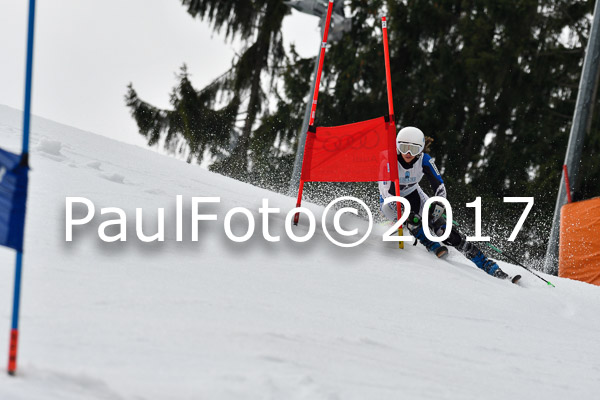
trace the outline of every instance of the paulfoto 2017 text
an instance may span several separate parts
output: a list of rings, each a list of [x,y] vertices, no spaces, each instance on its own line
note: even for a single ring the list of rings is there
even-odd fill
[[[354,247],[364,242],[372,231],[374,222],[371,210],[362,200],[351,196],[344,196],[331,201],[324,210],[321,219],[321,227],[329,241],[340,247]],[[255,233],[256,223],[254,215],[249,209],[242,207],[234,207],[226,212],[223,219],[224,232],[231,241],[239,243],[248,241]],[[74,227],[90,224],[96,215],[96,207],[90,199],[83,197],[65,197],[65,240],[72,243],[74,239]],[[317,225],[315,216],[311,210],[305,207],[296,207],[286,213],[284,226],[287,237],[297,243],[306,242],[313,238]],[[114,218],[102,222],[97,229],[99,238],[105,242],[127,241],[127,213],[119,207],[102,207],[99,215],[114,215]],[[191,197],[191,226],[190,237],[191,241],[199,241],[200,221],[219,221],[219,215],[214,213],[201,213],[199,205],[220,204],[221,197]],[[165,242],[165,208],[157,208],[157,232],[147,236],[143,231],[142,224],[144,212],[142,208],[136,208],[135,216],[136,234],[138,240],[145,242]],[[350,206],[334,209],[335,205],[341,201],[357,203],[366,213],[368,222],[367,230],[359,237],[359,229],[346,230],[342,227],[340,221],[343,214],[348,213],[359,216],[359,209]],[[382,236],[382,241],[415,241],[414,237],[409,235],[399,236],[395,234],[410,215],[410,204],[405,198],[393,196],[386,199],[384,205],[394,201],[403,205],[402,217],[391,226]],[[279,242],[282,237],[271,235],[269,228],[269,215],[281,213],[281,208],[269,207],[269,199],[264,198],[258,211],[262,221],[262,237],[269,242]],[[534,204],[534,197],[504,197],[504,203],[526,203],[526,206],[508,240],[514,241]],[[475,208],[475,236],[467,237],[467,241],[490,241],[490,236],[482,236],[481,197],[465,206]],[[184,240],[183,217],[183,196],[177,194],[176,199],[175,225],[176,241],[180,242]],[[452,207],[444,197],[432,197],[424,203],[424,209],[429,210],[431,206],[440,206],[446,221],[452,221]],[[308,230],[302,235],[297,235],[292,229],[295,213],[304,214],[308,220]],[[232,218],[239,213],[247,219],[247,231],[239,237],[232,230]],[[443,236],[432,235],[427,229],[423,231],[429,240],[439,242],[446,240],[450,235],[453,223],[447,223]],[[349,241],[341,242],[333,237],[327,223],[328,217],[333,210],[333,229],[338,235],[346,237]],[[74,218],[74,208],[76,204],[85,208],[84,217]],[[428,226],[429,212],[422,216],[424,226]],[[112,234],[106,233],[109,227],[117,232]]]

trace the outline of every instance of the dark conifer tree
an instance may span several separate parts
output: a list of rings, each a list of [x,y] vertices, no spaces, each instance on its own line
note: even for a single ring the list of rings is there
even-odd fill
[[[150,146],[161,143],[168,152],[181,154],[187,152],[187,162],[195,160],[199,163],[203,161],[206,150],[214,157],[218,157],[228,153],[233,138],[234,126],[240,103],[239,98],[235,96],[223,107],[218,110],[214,109],[216,94],[221,90],[225,75],[201,91],[197,91],[191,84],[185,65],[178,77],[179,85],[173,89],[170,99],[173,110],[161,110],[141,100],[130,83],[126,97],[126,104],[130,107],[132,115],[138,124],[139,132],[146,137]]]
[[[244,180],[250,179],[252,143],[254,139],[265,139],[264,135],[254,138],[253,133],[266,100],[264,78],[271,76],[271,87],[285,56],[281,31],[282,20],[289,10],[282,0],[242,0],[230,1],[208,0],[182,0],[183,5],[191,16],[208,21],[216,32],[224,30],[226,37],[231,40],[239,38],[244,46],[243,50],[234,62],[233,69],[203,90],[198,91],[193,88],[185,71],[180,76],[180,84],[174,91],[171,101],[174,111],[160,110],[140,100],[131,85],[126,100],[140,128],[140,132],[148,137],[149,143],[156,143],[163,134],[168,146],[180,138],[190,146],[192,154],[200,159],[207,148],[219,159],[210,166],[214,170]],[[228,100],[227,105],[219,110],[215,109],[219,95],[224,95]],[[232,129],[239,116],[244,119],[240,129]],[[208,123],[216,118],[220,120],[214,129]],[[269,147],[258,143],[255,148],[262,150]]]

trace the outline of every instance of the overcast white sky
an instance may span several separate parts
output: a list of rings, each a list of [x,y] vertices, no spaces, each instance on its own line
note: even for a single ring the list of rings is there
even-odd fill
[[[212,32],[207,23],[191,18],[178,0],[37,0],[32,109],[33,114],[129,143],[145,145],[145,139],[137,133],[137,127],[124,103],[127,84],[132,81],[141,98],[163,108],[169,107],[169,94],[176,81],[175,75],[183,63],[187,64],[194,85],[199,89],[229,68],[236,47]],[[23,110],[28,0],[0,0],[0,104]],[[320,42],[317,18],[294,11],[284,22],[284,36],[287,43],[295,43],[302,56],[316,55]]]

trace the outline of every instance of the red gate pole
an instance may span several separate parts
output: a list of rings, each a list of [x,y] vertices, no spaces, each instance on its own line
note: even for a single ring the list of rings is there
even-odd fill
[[[386,75],[387,90],[388,104],[388,108],[390,123],[395,124],[391,79],[388,38],[386,17],[384,15],[382,18],[382,28],[383,38],[384,52]],[[400,220],[402,211],[401,210],[401,206],[397,203],[397,214],[398,220]],[[395,181],[395,188],[398,197],[400,194],[399,181]],[[399,236],[403,236],[403,228],[401,225],[398,229]],[[399,248],[402,249],[404,248],[404,242],[399,240]]]
[[[319,62],[316,79],[309,121],[309,127],[313,126],[315,117],[318,96],[326,48],[334,0],[329,0],[327,13],[319,58]],[[300,207],[301,203],[304,182],[301,178],[300,182],[296,207]],[[299,213],[296,213],[294,217],[294,225],[297,225],[299,220]],[[307,150],[304,154],[302,167],[304,165],[304,161],[306,158]]]
[[[384,15],[382,18],[382,22],[383,42],[384,48],[385,66],[386,72],[387,92],[390,121],[395,123],[394,116],[393,101],[391,79],[390,65],[389,54],[388,37],[387,30],[387,23],[386,18]]]

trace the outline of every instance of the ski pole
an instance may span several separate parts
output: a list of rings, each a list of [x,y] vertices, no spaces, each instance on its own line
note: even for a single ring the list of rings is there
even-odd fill
[[[489,247],[518,265],[525,269],[537,277],[545,282],[550,286],[555,287],[552,283],[543,278],[532,270],[521,263],[509,255],[504,253],[503,251],[489,243],[486,243],[488,247]]]
[[[553,284],[540,276],[531,269],[527,267],[509,255],[504,253],[502,250],[494,246],[489,243],[486,243],[486,245],[500,254],[506,257],[506,258],[520,266],[534,275],[545,282],[550,286],[555,287]],[[452,223],[457,226],[459,226],[459,225],[456,221],[452,220]],[[444,213],[442,217],[447,218],[445,214]]]

